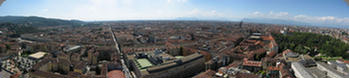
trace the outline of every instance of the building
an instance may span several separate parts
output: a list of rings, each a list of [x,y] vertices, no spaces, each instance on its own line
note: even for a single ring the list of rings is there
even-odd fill
[[[212,70],[208,70],[206,71],[201,73],[193,77],[194,78],[214,78],[215,76],[215,74],[216,72]]]
[[[310,74],[312,73],[309,73],[306,69],[301,63],[297,62],[292,62],[291,65],[292,70],[293,70],[296,77],[299,78],[313,78],[315,77]]]
[[[100,54],[97,52],[94,51],[96,50],[89,50],[88,53],[88,63],[91,64],[97,64],[98,62],[98,58],[96,57]]]
[[[327,72],[327,76],[331,77],[332,78],[349,78],[349,75],[347,75],[338,71],[334,68],[333,68],[327,64],[320,62],[316,62],[318,69],[322,70]]]
[[[70,69],[70,64],[69,66],[70,62],[64,59],[43,59],[42,61],[33,66],[33,67],[29,73],[32,77],[40,78],[44,78],[49,76],[51,74],[43,74],[45,73],[43,72],[48,73],[56,71],[59,71],[60,74],[52,75],[53,77],[55,76],[60,77],[64,77],[64,75],[59,75],[62,74],[67,74]]]
[[[38,53],[31,54],[30,53],[29,58],[36,59],[36,60],[41,59],[48,53],[44,52],[36,52]]]
[[[81,48],[81,46],[71,46],[73,47],[69,47],[63,51],[67,52],[76,52],[80,50]]]
[[[119,70],[114,70],[109,72],[108,72],[107,76],[109,77],[107,78],[125,78],[125,76],[123,72]]]
[[[244,69],[248,70],[252,72],[257,72],[262,69],[262,62],[260,61],[253,61],[249,60],[246,58],[244,58],[243,61],[242,65]]]
[[[288,50],[284,50],[282,53],[283,59],[284,60],[287,62],[294,62],[299,60],[298,56],[299,58],[299,54],[294,52],[289,49],[286,49]]]
[[[135,54],[138,56],[133,55],[129,55],[129,60],[136,76],[142,78],[178,78],[189,77],[195,75],[195,73],[198,73],[204,70],[205,66],[204,64],[205,60],[203,55],[199,53],[195,53],[187,56],[181,57],[176,56],[176,57],[171,56],[165,53],[161,53],[157,55],[150,54],[146,53],[142,53],[138,54]]]
[[[108,67],[107,65],[108,61],[104,61],[103,63],[96,63],[97,59],[95,58],[99,56],[92,56],[99,53],[94,51],[96,50],[89,50],[91,51],[90,55],[87,54],[86,56],[82,57],[82,55],[75,53],[68,53],[60,52],[56,54],[56,57],[50,54],[47,54],[42,60],[37,63],[29,70],[28,74],[30,77],[37,78],[106,78],[107,76],[108,71]],[[93,58],[88,60],[90,61],[82,60],[84,59],[88,59],[88,57]],[[90,60],[94,60],[94,63],[93,61],[91,62]]]

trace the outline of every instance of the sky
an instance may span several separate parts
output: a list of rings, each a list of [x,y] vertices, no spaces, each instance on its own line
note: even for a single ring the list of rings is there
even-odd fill
[[[37,16],[50,18],[69,19],[74,19],[88,21],[97,21],[120,20],[168,20],[182,18],[191,18],[207,20],[230,20],[235,21],[247,18],[266,18],[298,21],[310,23],[319,23],[330,24],[345,25],[349,26],[349,5],[343,0],[6,0],[0,7],[0,16]]]

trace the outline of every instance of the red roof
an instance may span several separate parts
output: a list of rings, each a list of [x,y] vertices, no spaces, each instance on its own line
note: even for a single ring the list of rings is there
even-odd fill
[[[272,66],[268,66],[267,69],[268,70],[279,70],[279,68],[277,67]]]
[[[259,48],[259,49],[252,51],[256,54],[262,54],[266,52],[267,51],[263,48]]]
[[[261,41],[258,41],[253,44],[256,45],[257,45],[261,43]]]
[[[348,60],[340,59],[339,60],[347,64],[349,64],[349,61]]]
[[[208,70],[206,71],[201,73],[193,77],[194,78],[213,78],[213,76],[214,76],[216,72],[212,70]]]
[[[240,65],[241,65],[242,62],[240,61],[234,61],[234,62],[230,64],[227,66],[226,67],[226,68],[237,67]]]
[[[260,37],[264,40],[274,40],[274,38],[270,35],[266,36],[262,36]]]
[[[246,40],[247,42],[252,43],[256,43],[258,41],[256,40]]]
[[[238,73],[237,75],[236,73],[236,78],[258,78],[258,75],[250,73]]]
[[[277,52],[273,51],[271,52],[267,55],[268,57],[272,57],[276,55],[276,53]]]
[[[250,61],[246,58],[244,58],[243,65],[246,66],[250,66],[261,67],[262,66],[262,62],[258,61]]]
[[[107,76],[108,74],[108,78],[125,78],[125,76],[123,72],[119,70],[115,70],[108,72]]]

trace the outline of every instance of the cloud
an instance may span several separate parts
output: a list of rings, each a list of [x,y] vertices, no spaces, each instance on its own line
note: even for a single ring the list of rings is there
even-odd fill
[[[82,3],[75,7],[72,7],[71,14],[68,18],[72,18],[86,20],[133,20],[154,19],[169,19],[178,17],[182,17],[186,15],[188,9],[183,9],[180,7],[185,7],[184,1],[185,2],[189,1],[187,0],[156,0],[152,1],[144,0],[88,0],[84,2],[86,3]],[[172,3],[168,3],[168,1],[170,2]]]
[[[256,17],[261,17],[274,18],[284,17],[288,17],[289,16],[288,12],[276,12],[276,13],[272,11],[271,11],[268,13],[262,13],[258,11],[256,11],[250,14],[249,15],[249,16]]]
[[[269,13],[262,13],[258,11],[256,11],[251,13],[250,12],[249,17],[256,18],[266,18],[275,19],[290,20],[304,22],[308,23],[323,24],[340,25],[348,25],[349,27],[349,18],[344,17],[340,18],[341,17],[327,16],[312,16],[301,14],[292,16],[291,14],[290,16],[288,12],[274,12],[270,11]]]
[[[319,20],[324,21],[331,20],[335,20],[336,18],[332,16],[327,16],[323,17],[320,17]]]
[[[194,17],[200,19],[213,19],[224,18],[228,19],[228,18],[232,17],[232,15],[221,12],[214,9],[204,9],[192,7],[186,7],[187,4],[183,3],[188,1],[189,0],[160,0],[152,2],[150,2],[146,0],[113,0],[88,0],[87,2],[82,5],[81,5],[74,7],[69,16],[74,19],[78,19],[91,21],[96,20],[142,20],[157,19],[155,20],[162,19],[174,19],[184,17]],[[172,2],[168,4],[168,1]],[[68,18],[70,17],[65,16]]]
[[[168,3],[175,2],[187,2],[189,0],[167,0]]]
[[[120,4],[115,0],[88,0],[87,2],[78,6],[73,8],[72,11],[72,16],[77,17],[81,17],[78,19],[84,19],[82,20],[91,19],[95,19],[97,20],[103,18],[109,19],[114,18],[115,15],[112,14],[117,14],[116,10],[117,10],[120,8],[116,5]],[[103,16],[108,16],[108,15],[112,17],[105,17]]]
[[[254,15],[259,16],[261,13],[258,11],[253,12],[251,15]]]
[[[270,15],[276,15],[274,16],[279,17],[288,16],[288,12],[278,12],[280,13],[272,14]]]
[[[349,18],[343,17],[345,18],[341,18],[332,16],[312,16],[302,15],[298,15],[296,16],[295,16],[291,19],[298,21],[303,21],[311,23],[327,24],[340,25],[345,25],[349,26]]]
[[[194,18],[201,20],[221,20],[228,21],[226,20],[235,21],[240,20],[243,18],[240,16],[236,16],[232,13],[231,12],[227,12],[219,10],[213,9],[205,9],[193,8],[193,9],[183,12],[185,13],[181,16],[179,17],[183,17]]]
[[[50,11],[47,9],[42,9],[43,13],[44,12]]]
[[[195,8],[196,9],[193,9],[185,14],[186,17],[208,17],[206,18],[213,17],[219,17],[217,18],[221,17],[224,17],[228,15],[221,13],[223,12],[218,12],[215,10],[203,10]]]
[[[236,16],[230,11],[223,10],[219,9],[210,9],[193,6],[189,2],[191,1],[189,0],[150,0],[152,1],[146,0],[84,0],[80,0],[75,3],[67,4],[67,7],[69,6],[69,8],[64,8],[62,6],[54,7],[55,8],[50,7],[40,8],[43,10],[39,10],[41,14],[47,17],[55,17],[65,19],[76,19],[88,21],[102,20],[159,20],[163,19],[167,20],[186,17],[190,18],[193,17],[199,19],[206,19],[213,20],[220,19],[227,20],[229,19],[240,20],[241,16]],[[48,1],[46,5],[51,5],[57,3],[57,1]],[[44,11],[52,12],[55,14],[49,14]],[[65,0],[69,2],[71,0]]]

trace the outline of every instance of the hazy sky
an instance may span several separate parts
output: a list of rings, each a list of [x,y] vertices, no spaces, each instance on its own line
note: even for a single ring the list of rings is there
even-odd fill
[[[243,18],[264,18],[285,19],[306,22],[317,23],[315,22],[330,23],[334,23],[342,25],[349,25],[349,7],[344,0],[6,0],[0,7],[0,16],[5,16],[9,15],[16,16],[38,16],[54,18],[71,19],[76,19],[89,21],[100,20],[147,20],[149,19],[154,20],[182,18],[195,18],[199,19],[222,20],[239,20]]]

